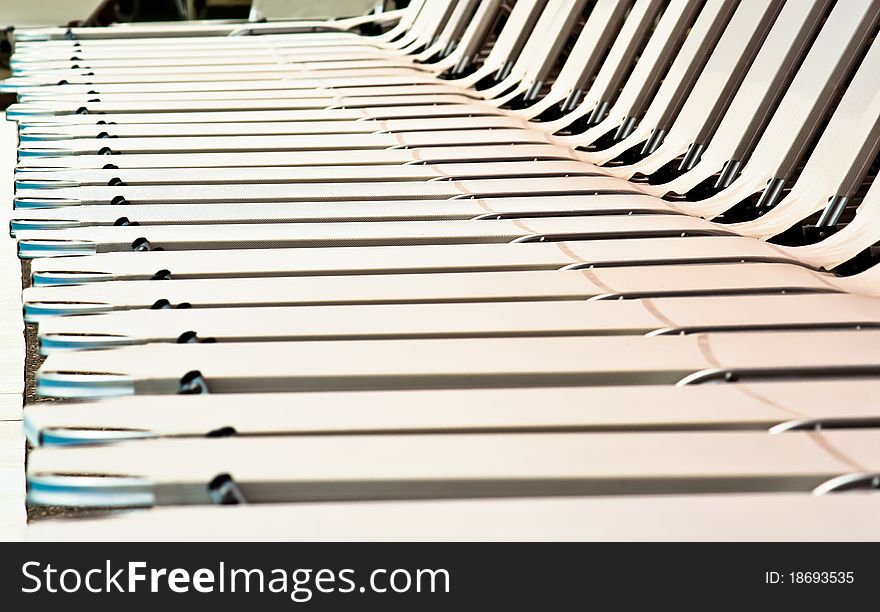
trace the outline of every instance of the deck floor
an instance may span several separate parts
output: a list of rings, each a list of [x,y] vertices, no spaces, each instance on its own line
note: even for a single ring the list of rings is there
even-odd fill
[[[13,192],[13,169],[16,161],[17,133],[15,123],[3,120],[0,124],[0,192],[3,202],[0,208],[0,541],[23,540],[26,528],[24,459],[25,443],[22,425],[22,413],[25,353],[24,326],[21,314],[21,272],[14,241],[9,235],[8,228]]]

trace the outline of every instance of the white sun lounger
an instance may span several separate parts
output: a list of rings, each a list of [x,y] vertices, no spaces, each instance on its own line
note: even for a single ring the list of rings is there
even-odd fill
[[[880,306],[875,299],[842,293],[799,295],[660,298],[652,300],[600,301],[569,301],[291,307],[132,310],[85,316],[44,318],[39,324],[40,351],[44,354],[65,350],[117,347],[151,343],[226,342],[416,338],[641,335],[669,335],[729,331],[760,331],[880,328]]]
[[[636,238],[731,235],[724,228],[689,215],[624,215],[513,219],[486,218],[466,221],[435,221],[333,222],[203,225],[109,226],[56,229],[18,230],[19,256],[23,258],[87,254],[125,250],[177,250],[303,247],[382,246],[425,244],[461,244],[494,242],[563,240],[571,238],[601,240],[620,238]]]
[[[177,252],[171,251],[121,252],[71,257],[41,258],[30,262],[33,283],[38,286],[90,283],[115,280],[192,279],[375,274],[431,274],[443,272],[474,272],[542,270],[695,264],[702,263],[786,263],[804,265],[776,245],[736,236],[692,237],[683,238],[656,238],[646,241],[640,238],[503,244],[437,245],[379,247],[355,247],[276,249],[269,250],[239,249]],[[743,268],[744,275],[752,268]],[[726,271],[730,268],[711,268]]]
[[[832,279],[808,269],[787,264],[726,263],[721,264],[663,265],[643,267],[614,267],[557,271],[479,272],[422,274],[394,274],[335,276],[303,276],[296,278],[262,278],[162,280],[114,281],[82,284],[32,287],[24,290],[25,320],[32,321],[61,314],[96,313],[136,308],[185,307],[210,308],[222,307],[420,303],[455,302],[488,302],[542,300],[601,300],[720,295],[842,292]]]
[[[119,395],[194,392],[230,393],[255,392],[509,387],[587,385],[690,384],[746,377],[777,378],[876,376],[880,368],[879,330],[845,331],[725,333],[646,337],[637,336],[382,340],[155,344],[90,351],[62,351],[49,355],[37,373],[37,393],[46,397],[91,398]]]
[[[234,482],[244,499],[252,503],[271,502],[482,497],[556,496],[621,494],[760,492],[768,490],[807,492],[837,477],[879,470],[876,431],[838,431],[822,433],[793,433],[776,436],[755,432],[504,434],[231,438],[211,440],[144,440],[108,446],[38,449],[31,453],[28,466],[29,498],[33,503],[59,505],[132,506],[211,503],[213,497],[223,497],[223,484]]]
[[[287,435],[352,435],[489,432],[619,431],[766,430],[776,433],[819,429],[873,427],[879,418],[871,398],[878,392],[878,380],[807,381],[716,385],[494,389],[330,392],[312,393],[175,395],[162,397],[132,396],[74,403],[47,402],[30,405],[25,412],[25,430],[31,444],[49,446],[104,443],[152,437],[179,437]]]
[[[172,204],[126,205],[122,210],[117,204],[25,209],[13,213],[10,225],[12,236],[19,231],[119,225],[123,223],[151,225],[258,223],[371,221],[502,219],[595,215],[676,214],[665,202],[648,196],[636,195],[610,195],[600,198],[589,195],[527,196],[434,201],[416,200],[371,201],[368,207],[362,202],[295,202],[230,205],[213,207],[202,204]],[[404,166],[405,171],[396,173],[400,177],[415,177],[437,171],[431,167]],[[352,175],[365,174],[355,169]],[[383,172],[377,172],[377,178],[382,178]]]

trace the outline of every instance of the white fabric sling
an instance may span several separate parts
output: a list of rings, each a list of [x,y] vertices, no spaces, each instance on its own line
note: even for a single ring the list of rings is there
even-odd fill
[[[670,161],[685,153],[719,106],[723,109],[724,103],[738,80],[738,76],[748,68],[747,61],[760,46],[783,3],[779,2],[755,3],[747,2],[739,5],[677,115],[668,127],[666,136],[657,148],[648,155],[635,163],[609,169],[608,172],[614,175],[628,178],[636,174],[650,175]]]
[[[53,140],[69,138],[96,138],[105,134],[110,138],[159,136],[172,137],[186,136],[249,135],[339,134],[374,133],[381,132],[404,133],[413,131],[500,128],[527,128],[526,122],[518,118],[498,115],[481,117],[475,122],[474,117],[462,115],[445,117],[408,118],[384,120],[277,122],[200,123],[192,124],[144,124],[112,125],[103,124],[64,126],[34,126],[20,129],[20,142]]]
[[[582,0],[548,0],[547,4],[533,28],[536,33],[556,33],[556,37],[536,35],[530,36],[519,55],[513,63],[505,78],[480,92],[482,97],[492,100],[492,104],[500,106],[527,92],[534,83],[541,68],[558,54],[558,47],[555,43],[559,33],[565,31],[566,23],[576,18],[586,3]]]
[[[784,250],[801,260],[816,266],[831,269],[841,264],[878,242],[877,229],[880,194],[880,183],[875,179],[870,188],[865,195],[853,220],[841,230],[814,244],[797,247],[783,247]],[[873,274],[869,271],[863,274]]]
[[[878,420],[872,399],[880,389],[876,380],[857,381],[808,381],[720,385],[534,388],[512,389],[376,391],[310,393],[187,395],[164,396],[158,403],[153,396],[133,396],[66,404],[51,402],[34,404],[25,409],[25,429],[32,444],[49,446],[111,442],[149,437],[201,437],[231,428],[236,436],[407,433],[521,432],[560,431],[643,431],[745,429],[782,431]]]
[[[369,208],[361,202],[265,202],[257,206],[247,204],[212,207],[201,204],[173,204],[125,205],[124,210],[118,205],[98,205],[24,209],[11,214],[10,229],[12,235],[21,230],[56,229],[91,226],[122,225],[127,218],[128,224],[155,225],[200,224],[356,221],[459,220],[506,219],[567,216],[657,214],[675,214],[662,201],[640,195],[608,195],[603,197],[563,194],[564,195],[504,197],[479,199],[371,201]],[[421,168],[416,165],[403,168]]]
[[[533,118],[567,99],[577,86],[584,74],[591,74],[602,59],[604,53],[609,47],[609,41],[619,30],[619,25],[630,8],[629,3],[616,0],[598,0],[593,7],[564,64],[544,97],[535,103],[523,109],[511,111],[518,115]],[[525,92],[531,87],[526,86]]]
[[[193,279],[375,274],[433,274],[447,272],[490,272],[646,266],[722,263],[784,263],[806,266],[777,245],[738,236],[693,236],[645,240],[641,238],[493,244],[431,245],[381,247],[355,247],[274,249],[269,253],[259,249],[230,249],[226,250],[121,252],[79,256],[75,258],[40,258],[31,261],[32,280],[36,286],[82,284],[115,280],[147,280],[154,278]]]
[[[449,82],[466,88],[471,87],[487,77],[499,71],[510,58],[516,48],[518,40],[522,37],[527,25],[541,13],[547,0],[522,3],[517,2],[513,7],[502,29],[499,33],[491,49],[480,67],[472,73],[464,77],[449,80]]]
[[[59,351],[115,347],[164,342],[265,342],[301,340],[550,336],[655,335],[726,331],[807,330],[880,328],[880,304],[869,298],[840,293],[810,295],[661,298],[653,300],[631,300],[618,303],[606,301],[516,302],[402,305],[239,308],[136,310],[77,317],[57,317],[41,320],[39,327],[40,350],[44,355]]]
[[[458,244],[494,242],[559,240],[574,237],[584,240],[686,236],[712,236],[733,234],[724,228],[701,219],[683,215],[658,215],[623,216],[625,215],[513,219],[487,218],[463,221],[414,221],[302,223],[131,226],[121,225],[74,228],[17,230],[16,235],[19,243],[18,254],[22,258],[88,254],[124,250],[149,250],[157,248],[187,251],[201,249],[239,248],[330,247],[429,244]]]
[[[796,223],[825,208],[833,197],[852,197],[875,158],[880,141],[880,61],[880,45],[875,41],[863,60],[816,146],[791,189],[772,210],[768,211],[758,220],[734,225],[741,233],[767,239],[784,231]]]
[[[880,465],[877,448],[878,434],[871,431],[835,431],[818,434],[796,433],[774,436],[756,432],[503,434],[381,436],[279,437],[202,440],[146,440],[103,446],[34,450],[28,465],[30,499],[43,504],[132,505],[206,504],[212,501],[208,484],[220,474],[232,474],[245,499],[255,503],[321,500],[538,496],[619,494],[755,492],[774,490],[807,492],[835,478],[859,471],[876,471]]]
[[[253,167],[249,168],[233,167],[225,168],[221,175],[209,168],[151,169],[129,169],[109,168],[82,170],[20,170],[15,177],[15,188],[19,194],[33,193],[39,195],[49,195],[48,189],[83,187],[101,187],[118,184],[132,186],[166,185],[255,184],[276,184],[347,182],[421,181],[495,178],[494,177],[578,176],[598,174],[577,161],[548,160],[539,164],[521,161],[444,164],[377,165],[368,168],[363,166]]]
[[[774,98],[783,95],[787,81],[798,67],[797,54],[810,47],[806,44],[821,24],[821,19],[829,4],[826,0],[787,3],[782,9],[726,111],[710,141],[699,143],[705,147],[693,168],[668,182],[648,187],[651,192],[661,195],[671,192],[684,194],[725,168],[725,164],[741,163],[742,151],[738,150],[749,136],[749,131],[762,115],[766,115],[775,106]],[[829,43],[842,45],[848,39],[843,36],[836,40],[830,38]],[[806,71],[813,70],[808,61],[800,68]]]
[[[572,152],[567,148],[545,144],[531,144],[514,147],[485,144],[438,147],[372,149],[367,156],[364,149],[358,150],[263,151],[168,154],[156,153],[132,154],[113,157],[110,165],[119,168],[171,168],[204,167],[218,168],[233,167],[262,167],[367,166],[433,163],[468,162],[515,160],[571,160]],[[17,169],[101,169],[108,166],[108,157],[103,155],[77,155],[59,157],[45,156],[20,158]]]
[[[596,73],[586,92],[581,94],[577,107],[571,112],[556,120],[544,122],[541,128],[554,132],[569,125],[575,121],[589,115],[600,116],[610,100],[616,95],[622,80],[622,73],[628,68],[639,49],[642,41],[660,9],[660,3],[652,0],[642,0],[633,6],[615,39],[599,66],[595,66]],[[680,4],[672,3],[664,14],[668,21],[686,13],[685,7]],[[667,22],[657,25],[657,34],[666,37],[667,33],[663,28]],[[604,35],[611,35],[610,28],[605,28]],[[645,50],[649,56],[654,52],[654,48]],[[580,75],[582,82],[587,80],[583,71]],[[579,82],[572,89],[578,88]],[[645,62],[651,62],[646,57]]]
[[[580,153],[583,159],[592,163],[601,164],[613,159],[633,147],[644,144],[649,139],[659,140],[668,126],[660,124],[664,122],[667,110],[676,107],[685,95],[689,85],[700,71],[705,60],[711,53],[718,38],[725,29],[738,3],[728,0],[708,0],[702,9],[666,73],[649,106],[628,136],[606,149]],[[583,144],[590,144],[591,139]]]
[[[566,178],[562,176],[555,180],[545,177],[512,179],[496,178],[463,178],[459,180],[366,182],[361,184],[320,182],[293,184],[288,183],[245,185],[204,185],[196,186],[174,185],[64,187],[42,190],[23,190],[15,199],[15,208],[35,208],[92,204],[128,203],[137,204],[186,202],[239,203],[267,201],[356,201],[410,199],[441,199],[562,193],[567,194],[626,194],[643,195],[637,185],[616,178],[575,175]]]
[[[295,278],[230,278],[221,283],[209,278],[170,280],[138,280],[29,287],[23,293],[25,320],[32,322],[56,315],[95,313],[138,308],[184,307],[207,308],[215,307],[398,304],[556,300],[602,300],[743,294],[821,293],[841,292],[832,279],[802,267],[779,263],[713,264],[634,266],[555,271],[541,270],[495,272],[440,272],[432,274],[393,274],[330,276],[302,276]]]
[[[558,136],[559,141],[575,140],[579,145],[592,144],[595,140],[613,130],[618,132],[618,140],[628,136],[647,106],[654,91],[662,80],[673,57],[686,37],[702,6],[701,2],[690,0],[672,0],[657,23],[634,65],[621,86],[616,98],[607,110],[607,115],[591,127],[573,136]],[[622,53],[631,51],[631,41],[617,40]],[[586,93],[599,101],[604,94],[591,87]],[[616,81],[614,73],[607,77],[609,84]],[[559,128],[565,127],[570,121],[564,117],[564,124],[560,121]]]
[[[745,171],[719,194],[687,206],[689,212],[710,218],[718,215],[743,199],[768,187],[774,177],[786,177],[808,143],[817,120],[829,103],[829,99],[846,72],[846,67],[854,61],[854,48],[866,38],[877,18],[876,3],[867,0],[850,5],[837,5],[832,13],[834,27],[822,28],[805,61],[810,70],[799,70],[788,89],[796,94],[784,96],[747,163]],[[806,104],[803,96],[797,94],[802,89],[811,93]],[[852,41],[849,45],[839,45],[840,39]]]

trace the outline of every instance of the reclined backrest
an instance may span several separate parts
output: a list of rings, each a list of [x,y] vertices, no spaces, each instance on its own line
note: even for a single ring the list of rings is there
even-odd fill
[[[859,50],[866,47],[880,18],[880,4],[874,0],[852,0],[835,6],[814,42],[752,153],[745,162],[745,169],[728,187],[716,195],[689,206],[688,210],[707,217],[717,216],[741,201],[763,190],[758,206],[768,209],[778,201],[785,183],[802,157],[832,103],[860,57]]]
[[[597,123],[603,116],[625,82],[631,91],[636,91],[649,79],[644,72],[637,74],[630,70],[636,57],[640,56],[639,62],[644,66],[650,65],[659,70],[655,60],[662,54],[663,49],[675,44],[676,38],[670,28],[671,24],[689,20],[687,16],[698,3],[694,2],[671,2],[667,8],[664,3],[651,0],[639,0],[633,5],[619,31],[610,27],[606,28],[606,35],[613,41],[600,64],[594,67],[587,67],[580,73],[571,93],[563,104],[562,110],[570,109],[562,118],[542,124],[545,129],[556,131],[567,127],[585,117],[588,124]],[[645,39],[653,28],[652,40],[664,39],[662,44],[645,44]],[[583,142],[584,134],[560,140]],[[655,20],[662,10],[664,15],[654,29]]]
[[[619,31],[623,20],[632,7],[631,3],[618,0],[597,0],[588,15],[586,21],[571,50],[568,57],[546,95],[534,104],[517,112],[525,117],[536,117],[553,106],[561,104],[575,96],[580,82],[591,77],[602,63],[602,59],[615,36]]]
[[[739,231],[769,239],[824,208],[825,214],[819,221],[819,226],[833,227],[846,204],[860,186],[880,147],[880,41],[875,39],[848,86],[822,134],[788,193],[774,207],[752,222],[737,224]]]
[[[503,27],[481,67],[469,76],[449,81],[463,87],[471,87],[486,78],[508,69],[517,58],[534,24],[539,18],[547,4],[547,0],[535,0],[531,2],[517,2],[506,19]]]
[[[551,63],[559,53],[561,44],[567,37],[567,33],[583,10],[586,0],[549,0],[531,32],[520,54],[512,64],[505,77],[496,84],[482,91],[484,97],[496,99],[492,102],[499,105],[507,103],[515,97],[527,93],[547,65]]]
[[[635,125],[627,137],[604,149],[586,152],[581,156],[586,160],[599,165],[618,157],[631,149],[637,148],[646,153],[655,150],[665,135],[670,115],[675,115],[682,105],[731,18],[738,4],[738,0],[707,0],[688,35],[665,74],[662,82],[642,116],[636,118]],[[569,141],[571,145],[592,144],[594,137],[582,143],[573,138]]]
[[[645,175],[651,174],[673,159],[687,152],[692,155],[698,151],[694,148],[688,150],[704,127],[725,110],[785,3],[781,1],[767,2],[742,2],[738,7],[678,113],[665,124],[659,124],[667,133],[661,144],[653,151],[635,163],[623,165],[620,170],[620,176],[631,176],[637,173]]]
[[[833,3],[829,0],[810,0],[802,2],[790,2],[785,5],[738,89],[726,112],[719,114],[708,127],[717,126],[713,135],[704,130],[692,146],[702,147],[698,162],[690,169],[681,166],[676,170],[685,172],[672,180],[649,186],[650,192],[662,195],[671,192],[683,194],[724,169],[724,176],[719,178],[718,188],[726,187],[737,174],[744,158],[751,149],[747,144],[758,138],[800,66],[804,56],[809,50]],[[844,45],[847,41],[841,40],[839,44]]]

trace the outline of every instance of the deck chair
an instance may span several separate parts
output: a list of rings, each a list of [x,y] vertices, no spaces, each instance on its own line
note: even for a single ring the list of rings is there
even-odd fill
[[[95,397],[135,394],[169,394],[191,390],[216,393],[347,390],[370,390],[591,385],[692,384],[731,377],[854,376],[876,375],[880,360],[872,343],[878,331],[839,331],[694,334],[687,336],[627,337],[570,337],[269,342],[158,344],[93,351],[66,351],[50,354],[37,373],[37,393],[54,397]]]
[[[19,256],[24,259],[49,256],[78,255],[125,250],[185,250],[255,247],[260,248],[359,246],[392,246],[398,244],[460,244],[519,240],[607,239],[622,237],[642,238],[690,235],[732,235],[728,230],[701,219],[682,215],[641,215],[634,217],[613,215],[577,217],[568,216],[521,219],[488,218],[475,221],[409,221],[322,223],[229,224],[218,226],[163,225],[149,226],[115,225],[81,228],[18,231]]]
[[[184,167],[229,168],[252,167],[295,167],[299,168],[319,166],[368,166],[446,163],[458,161],[467,162],[518,160],[572,160],[570,149],[550,144],[536,144],[525,148],[489,145],[416,149],[394,148],[372,150],[368,157],[363,151],[337,150],[285,151],[269,152],[253,151],[233,153],[212,153],[198,154],[193,160],[198,164]],[[79,155],[63,157],[27,157],[18,163],[22,172],[30,169],[36,171],[72,169],[131,169],[172,168],[180,170],[181,154],[152,154],[116,156],[109,165],[104,155]],[[345,180],[345,171],[341,171],[340,180]]]
[[[198,224],[363,221],[522,219],[571,215],[587,216],[591,214],[613,215],[615,206],[619,206],[620,214],[676,213],[649,196],[607,195],[603,207],[598,213],[591,208],[595,198],[590,195],[569,195],[556,195],[482,198],[435,201],[421,200],[371,201],[368,207],[362,202],[301,202],[262,203],[258,206],[232,204],[212,208],[199,204],[167,204],[127,205],[123,212],[118,205],[63,206],[50,208],[24,208],[13,213],[10,228],[12,235],[24,230],[41,230],[129,224],[158,225],[177,225]],[[421,166],[404,166],[405,172],[393,171],[394,178],[417,180],[435,175],[437,168]],[[558,165],[552,163],[542,167],[561,174],[568,164],[560,161]],[[242,183],[259,182],[260,171],[250,175],[244,172]],[[444,165],[441,169],[456,172],[459,168]],[[366,172],[354,172],[352,178],[353,182]],[[472,169],[466,164],[461,166],[462,171]]]
[[[836,431],[819,434],[799,432],[773,436],[755,432],[504,434],[229,438],[201,440],[178,439],[146,440],[90,447],[36,449],[28,464],[29,498],[33,503],[57,505],[126,506],[208,504],[218,498],[252,503],[437,498],[553,496],[676,493],[730,493],[765,492],[769,486],[781,491],[806,492],[853,472],[877,472],[876,431]]]
[[[878,421],[871,398],[878,390],[877,380],[834,380],[712,385],[616,387],[585,387],[455,390],[375,391],[311,393],[174,395],[164,397],[160,403],[150,396],[132,396],[65,404],[54,402],[32,404],[25,409],[25,430],[32,445],[44,447],[110,443],[147,438],[201,438],[226,434],[241,437],[273,435],[368,435],[402,433],[460,434],[470,432],[581,432],[763,430],[778,433],[817,429],[857,427]]]
[[[211,277],[156,281],[166,277],[167,269],[147,280],[94,282],[83,272],[50,276],[72,284],[41,285],[25,289],[23,295],[25,320],[33,322],[46,317],[68,314],[96,313],[135,308],[215,308],[220,307],[397,304],[423,304],[441,302],[488,302],[550,300],[604,300],[741,294],[825,293],[844,291],[833,279],[805,268],[783,263],[693,263],[686,265],[625,266],[554,271],[540,270],[489,272],[439,272],[431,274],[388,274],[332,276],[302,276],[295,278],[231,278],[220,283]]]
[[[431,129],[474,129],[472,116],[450,114],[443,122],[436,121],[442,117],[420,118],[407,117],[404,112],[402,117],[387,119],[374,119],[367,117],[354,121],[317,121],[299,122],[295,121],[259,122],[176,124],[176,136],[208,136],[222,134],[232,136],[298,134],[352,134],[357,133],[425,131]],[[110,137],[119,137],[119,128],[96,125],[75,126],[64,131],[68,133],[63,135],[50,128],[34,126],[20,129],[21,142],[38,141],[49,141],[65,137],[72,133],[79,136],[96,137],[105,132]],[[481,115],[478,128],[529,127],[526,122],[518,118],[498,115]],[[147,137],[161,131],[160,124],[131,124],[123,127],[127,137]],[[474,107],[473,112],[479,114],[481,109]],[[164,130],[171,134],[172,129]],[[156,173],[158,179],[162,173]]]
[[[753,263],[783,263],[810,268],[807,264],[793,258],[777,245],[738,236],[655,238],[649,241],[638,238],[624,238],[616,240],[542,242],[538,240],[511,244],[463,244],[451,249],[444,245],[420,245],[412,246],[273,249],[270,258],[259,249],[232,249],[224,250],[119,252],[79,256],[75,258],[56,257],[30,260],[31,278],[36,287],[123,280],[176,279],[221,279],[225,278],[327,276],[335,275],[464,272],[488,272],[573,269],[692,264]]]
[[[353,306],[286,307],[129,310],[85,317],[54,317],[41,320],[38,333],[41,353],[48,354],[62,350],[104,348],[156,343],[322,340],[471,337],[665,335],[719,332],[844,329],[866,329],[880,327],[880,306],[871,298],[840,293],[810,295],[659,298],[654,300],[600,301],[562,301]]]
[[[238,184],[295,183],[356,182],[379,182],[391,179],[411,181],[449,180],[458,177],[474,176],[487,177],[504,170],[507,165],[497,162],[466,162],[459,164],[449,163],[370,167],[347,166],[335,168],[324,166],[280,167],[227,167],[219,176],[208,167],[171,169],[158,176],[156,172],[144,169],[132,169],[122,173],[119,168],[106,168],[83,171],[59,170],[21,170],[15,173],[15,189],[23,195],[29,189],[84,187],[102,187],[112,183],[133,186],[145,186],[161,184],[196,185],[224,184],[229,181]],[[510,176],[546,175],[590,176],[596,174],[579,162],[559,159],[540,164],[510,164],[516,171]],[[149,208],[140,209],[148,214]]]

